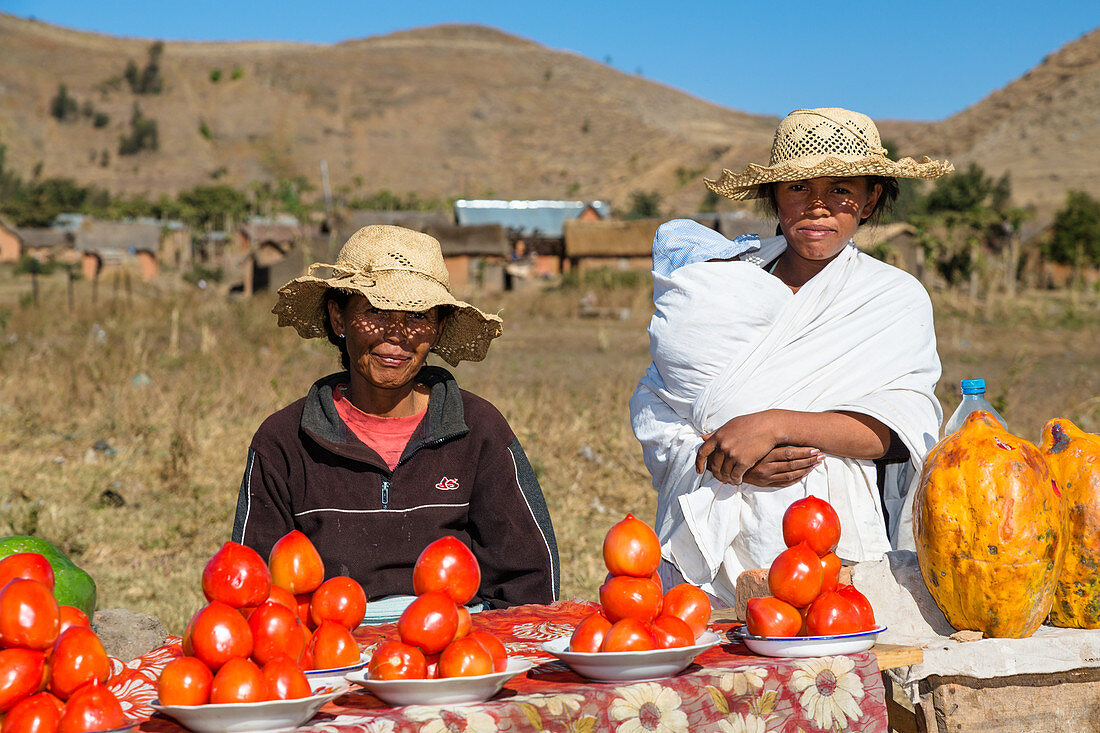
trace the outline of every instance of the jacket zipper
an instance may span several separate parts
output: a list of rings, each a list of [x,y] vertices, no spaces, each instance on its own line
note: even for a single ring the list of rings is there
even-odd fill
[[[407,457],[411,458],[416,452],[423,448],[440,444],[462,434],[461,432],[456,432],[430,441],[424,442],[416,447]],[[389,491],[391,484],[391,479],[382,478],[381,483],[381,504],[383,509],[388,508],[389,495]],[[405,458],[401,458],[389,475],[392,477],[397,468],[405,462]]]

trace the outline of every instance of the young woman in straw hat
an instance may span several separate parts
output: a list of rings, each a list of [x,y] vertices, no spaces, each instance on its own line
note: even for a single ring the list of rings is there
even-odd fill
[[[303,338],[326,337],[340,350],[343,371],[318,380],[304,397],[265,420],[253,439],[239,496],[233,538],[267,556],[274,543],[291,529],[302,530],[319,550],[328,576],[346,575],[358,580],[371,600],[413,594],[411,568],[425,545],[450,534],[467,544],[480,562],[481,586],[475,600],[488,608],[554,601],[560,588],[556,542],[544,498],[522,446],[500,413],[488,402],[460,388],[447,370],[424,364],[431,351],[450,364],[484,359],[491,341],[502,333],[501,319],[453,298],[439,243],[429,235],[394,226],[368,226],[355,233],[342,248],[335,264],[313,264],[308,273],[282,287],[274,310],[280,326],[293,326]]]
[[[857,250],[851,235],[898,194],[897,178],[935,179],[953,169],[949,162],[888,158],[873,122],[865,115],[837,108],[792,111],[778,126],[768,166],[753,165],[706,184],[711,190],[734,199],[763,198],[779,221],[777,237],[742,237],[732,242],[697,223],[681,219],[661,225],[654,243],[655,315],[650,327],[652,362],[631,400],[632,423],[658,494],[657,530],[663,546],[662,572],[668,583],[683,578],[703,588],[724,606],[732,603],[736,578],[745,568],[766,567],[784,548],[779,522],[789,503],[811,494],[829,501],[841,516],[842,534],[837,553],[846,562],[871,558],[912,537],[902,516],[910,482],[919,474],[924,455],[935,442],[942,414],[933,390],[940,374],[930,300],[918,280]]]

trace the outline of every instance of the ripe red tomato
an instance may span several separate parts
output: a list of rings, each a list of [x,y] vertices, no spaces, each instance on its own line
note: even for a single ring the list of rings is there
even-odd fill
[[[202,661],[195,657],[185,656],[173,660],[164,667],[158,679],[158,703],[164,705],[203,705],[209,702],[213,673]]]
[[[648,623],[661,612],[663,598],[659,587],[646,577],[636,577],[623,575],[614,577],[599,588],[599,596],[603,614],[613,623],[624,618],[634,618]]]
[[[265,601],[269,594],[272,578],[267,566],[262,557],[252,548],[228,540],[211,558],[204,568],[202,575],[202,589],[207,601],[219,600],[235,608],[254,607]]]
[[[823,581],[823,568],[819,557],[807,544],[803,542],[780,553],[773,562],[769,570],[768,578],[769,588],[774,596],[796,607],[806,607],[820,594]]]
[[[298,607],[298,601],[293,593],[282,587],[272,584],[267,600],[284,605],[297,613]]]
[[[58,728],[58,733],[89,733],[122,727],[127,721],[120,704],[113,693],[96,679],[75,691],[66,703]]]
[[[0,645],[7,647],[22,647],[38,650],[48,649],[56,641],[60,625],[59,608],[51,590],[39,581],[29,579],[17,578],[10,581],[0,592]]]
[[[191,656],[196,656],[215,672],[230,659],[250,656],[253,649],[253,640],[248,621],[243,618],[237,610],[226,604],[219,601],[212,601],[193,616],[189,627]]]
[[[465,638],[473,639],[482,645],[489,653],[493,660],[494,672],[502,672],[506,670],[508,657],[507,650],[501,641],[493,633],[483,630],[476,630],[467,634]]]
[[[331,621],[323,621],[313,633],[310,642],[314,669],[330,669],[349,666],[359,663],[360,659],[360,651],[356,642],[350,631],[341,625]]]
[[[20,578],[37,580],[47,587],[52,591],[55,586],[55,575],[51,564],[42,554],[30,552],[12,554],[0,561],[0,590],[13,579]]]
[[[599,651],[604,652],[643,651],[657,649],[657,644],[649,628],[649,624],[636,618],[624,618],[614,623],[605,635]]]
[[[456,627],[455,635],[452,641],[462,638],[469,634],[472,626],[472,619],[468,608],[464,606],[458,605],[456,609],[458,613],[458,623]]]
[[[439,653],[454,639],[459,619],[455,603],[449,595],[438,590],[419,595],[404,611],[398,621],[398,633],[404,643],[419,647],[427,655]]]
[[[248,619],[248,625],[252,635],[253,645],[251,656],[258,665],[265,665],[276,657],[285,655],[297,661],[305,647],[306,640],[302,632],[302,625],[295,612],[283,605],[273,601],[266,601],[255,609]]]
[[[814,496],[809,496],[792,503],[786,510],[782,519],[782,531],[785,543],[789,548],[805,541],[814,552],[820,556],[834,551],[839,541],[841,533],[840,520],[832,506],[827,502]]]
[[[56,640],[50,660],[49,691],[65,701],[81,687],[95,679],[105,684],[111,672],[111,665],[101,641],[91,628],[78,626],[67,630]]]
[[[0,650],[0,712],[8,710],[20,700],[41,690],[46,672],[46,658],[44,652],[18,647]]]
[[[466,545],[453,536],[445,536],[428,544],[420,554],[414,565],[413,574],[413,587],[415,594],[420,595],[433,591],[445,592],[458,606],[465,604],[473,598],[480,586],[481,577],[480,568],[474,555]]]
[[[311,619],[316,626],[326,619],[340,624],[349,630],[354,629],[364,620],[366,608],[366,596],[361,585],[352,578],[344,576],[336,576],[324,582],[313,592],[310,604]]]
[[[656,534],[646,523],[629,514],[624,519],[613,526],[606,534],[603,544],[603,555],[606,567],[614,576],[625,575],[643,578],[648,578],[655,573],[660,562],[661,556],[660,543]]]
[[[682,583],[672,588],[664,595],[661,614],[670,615],[680,618],[690,627],[695,639],[707,629],[712,609],[710,599],[705,592],[697,587],[687,583]]]
[[[612,623],[601,613],[597,611],[584,618],[575,629],[570,640],[570,650],[574,652],[593,653],[599,651],[607,632],[612,627]]]
[[[854,604],[860,616],[861,626],[861,630],[868,630],[873,629],[877,626],[872,606],[866,597],[857,589],[851,585],[839,585],[836,592]]]
[[[47,692],[41,692],[24,698],[8,711],[4,717],[0,733],[55,733],[58,728],[64,707],[64,703],[55,696]]]
[[[851,601],[836,592],[823,593],[811,604],[806,613],[806,630],[808,635],[815,636],[823,636],[855,633],[862,630],[862,623],[859,611]]]
[[[370,679],[384,680],[403,679],[422,679],[427,677],[427,664],[424,654],[419,648],[394,640],[390,640],[383,643],[373,651],[368,667],[368,674]]]
[[[823,573],[823,578],[821,592],[836,591],[839,580],[839,576],[842,565],[839,557],[834,553],[831,552],[820,556]]]
[[[284,655],[271,660],[262,667],[261,672],[266,689],[266,700],[280,700],[297,699],[311,696],[312,692],[308,678],[296,662],[290,658]]]
[[[798,635],[802,626],[802,617],[798,609],[786,602],[774,597],[751,598],[747,603],[746,616],[746,624],[748,632],[754,636],[775,637],[793,637]]]
[[[235,657],[225,662],[212,678],[209,703],[214,704],[258,702],[266,699],[267,692],[266,685],[260,668],[248,658]]]
[[[695,640],[695,636],[688,624],[678,617],[670,615],[661,615],[654,619],[651,625],[651,632],[659,649],[691,646]]]
[[[310,593],[320,586],[324,579],[324,569],[323,562],[315,547],[306,535],[298,530],[292,530],[277,541],[270,552],[268,562],[272,583],[284,588],[294,594]]]
[[[477,640],[466,637],[452,642],[441,652],[439,659],[439,674],[442,678],[475,676],[493,673],[495,668],[493,658],[489,651]]]
[[[73,626],[92,627],[86,614],[80,609],[73,606],[65,605],[59,606],[59,637],[62,633]]]

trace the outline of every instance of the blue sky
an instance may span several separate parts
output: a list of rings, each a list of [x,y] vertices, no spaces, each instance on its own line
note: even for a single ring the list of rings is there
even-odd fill
[[[256,3],[227,0],[188,0],[184,2],[105,2],[93,0],[0,0],[0,11],[79,29],[123,36],[169,40],[283,40],[325,44],[453,21],[489,25],[556,49],[572,51],[736,110],[780,116],[797,107],[845,106],[881,119],[937,120],[952,115],[1022,75],[1058,48],[1100,25],[1100,3],[1095,0],[1052,0],[1040,3],[1018,0],[837,2],[790,0],[597,3],[562,0],[555,2],[465,2],[430,0],[395,2],[341,2],[337,0]]]

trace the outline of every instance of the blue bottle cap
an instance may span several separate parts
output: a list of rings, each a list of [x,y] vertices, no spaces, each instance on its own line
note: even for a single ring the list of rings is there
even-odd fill
[[[984,394],[985,390],[985,383],[983,378],[978,378],[974,379],[965,379],[961,380],[961,390],[963,395],[972,394]]]

